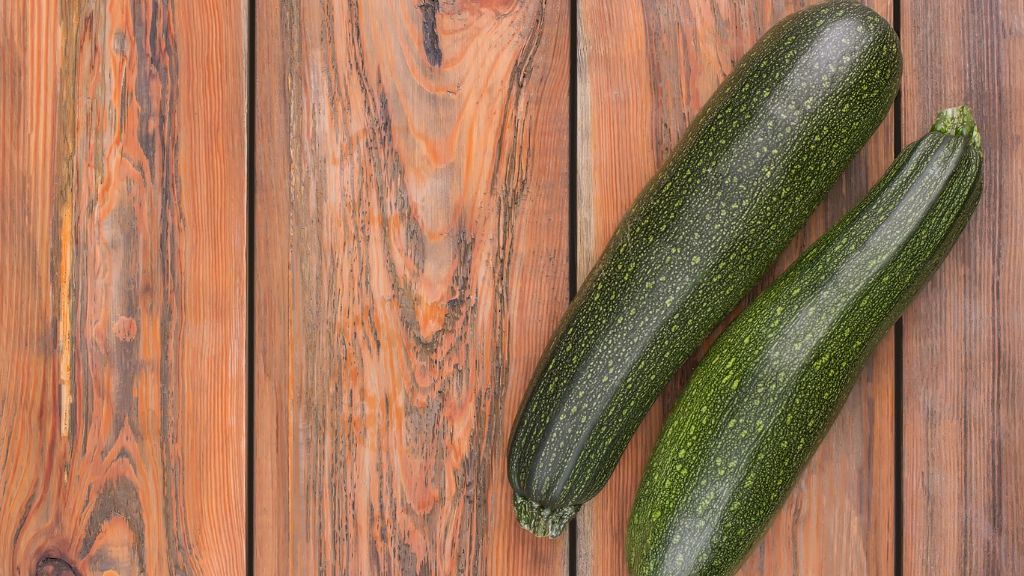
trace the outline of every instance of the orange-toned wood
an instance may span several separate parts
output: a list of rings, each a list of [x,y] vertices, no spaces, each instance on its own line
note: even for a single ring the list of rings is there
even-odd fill
[[[0,2],[0,402],[0,574],[239,574],[245,571],[245,457],[246,435],[245,341],[246,261],[245,11],[243,2],[71,1]]]
[[[568,299],[568,3],[542,0],[285,2],[257,1],[256,184],[256,376],[255,574],[559,574],[567,568],[567,542],[538,540],[515,525],[505,469],[506,440],[532,370]]]
[[[718,2],[581,2],[579,6],[579,158],[579,281],[583,279],[636,194],[669,154],[688,123],[747,49],[773,23],[807,3],[789,0],[774,8],[762,3]],[[745,564],[743,574],[880,574],[893,571],[894,403],[894,342],[891,334],[883,340],[837,422],[767,534]],[[641,426],[608,486],[579,516],[578,564],[582,575],[625,575],[624,546],[628,518],[637,486],[664,419],[694,361],[690,362]],[[893,124],[891,115],[767,277],[774,277],[864,194],[884,172],[893,156]],[[881,0],[867,3],[886,17],[893,15],[891,1]]]
[[[1018,0],[939,0],[932,2],[901,2],[905,60],[902,135],[907,143],[925,134],[939,109],[966,103],[972,107],[981,132],[984,150],[984,191],[975,216],[939,271],[904,315],[903,424],[903,569],[907,575],[978,574],[1024,574],[1024,354],[1024,231],[1020,223],[1024,208],[1024,145],[1024,5]]]

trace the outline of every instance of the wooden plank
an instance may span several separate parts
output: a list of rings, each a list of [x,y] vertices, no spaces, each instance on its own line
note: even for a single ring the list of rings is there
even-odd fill
[[[771,24],[808,3],[790,0],[771,7],[764,3],[715,2],[581,2],[579,8],[579,202],[579,281],[583,280],[635,195],[669,154],[685,127],[736,62]],[[894,404],[894,342],[891,334],[885,338],[855,388],[841,416],[760,545],[752,553],[741,573],[854,574],[891,572],[893,564]],[[694,364],[692,360],[643,422],[607,487],[579,516],[578,564],[582,575],[626,574],[624,551],[627,521],[637,486],[662,422]],[[893,124],[891,114],[765,280],[775,277],[866,192],[867,188],[883,174],[893,156]],[[893,13],[890,0],[867,2],[887,18]]]
[[[0,4],[0,310],[0,570],[4,574],[225,574],[245,571],[245,298],[245,154],[245,3],[112,1],[6,2]]]
[[[568,299],[568,6],[566,2],[494,0],[483,2],[328,1],[295,3],[261,0],[257,3],[256,350],[255,570],[257,574],[559,574],[567,569],[566,541],[538,541],[515,524],[505,469],[506,441],[531,372]]]
[[[1024,176],[1020,171],[1024,125],[1024,4],[1017,0],[940,0],[933,2],[903,2],[901,18],[906,65],[902,114],[902,138],[907,143],[925,134],[939,109],[966,103],[973,108],[983,139],[985,188],[977,212],[945,263],[904,315],[903,430],[903,469],[904,567],[905,574],[1024,574],[1024,392],[1024,364],[1019,360],[1024,346],[1024,229],[1019,221],[1024,209]]]

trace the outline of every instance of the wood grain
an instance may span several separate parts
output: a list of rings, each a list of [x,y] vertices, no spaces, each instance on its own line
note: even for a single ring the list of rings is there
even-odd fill
[[[255,357],[254,570],[258,573],[567,574],[569,540],[538,541],[514,525],[504,467],[508,432],[536,361],[567,302],[569,211],[577,210],[578,279],[581,283],[631,201],[735,62],[772,23],[808,2],[577,2],[578,22],[570,23],[568,3],[549,0],[257,0]],[[245,574],[246,105],[247,2],[46,0],[0,3],[0,554],[2,574]],[[900,4],[905,67],[900,137],[905,144],[924,134],[939,108],[966,103],[974,107],[986,147],[986,191],[973,222],[945,264],[904,316],[902,352],[902,570],[907,574],[1024,574],[1024,377],[1023,214],[1024,6],[1017,0],[903,0]],[[765,538],[747,561],[743,574],[882,574],[894,571],[895,343],[891,333],[880,345],[842,414]],[[624,575],[623,541],[635,489],[663,419],[704,346],[651,411],[606,490],[578,517],[578,573]],[[864,194],[893,158],[894,121],[889,118],[764,282],[774,276]],[[568,124],[569,30],[578,26],[578,125]],[[578,205],[568,206],[569,130],[577,130]],[[869,0],[867,4],[891,18],[892,0]]]
[[[718,2],[624,3],[580,2],[579,9],[578,127],[578,276],[581,283],[633,198],[669,154],[688,123],[743,54],[770,25],[808,3],[795,0],[774,4]],[[893,571],[894,403],[894,342],[891,334],[885,338],[852,393],[839,420],[808,467],[765,538],[748,559],[743,574],[880,574]],[[578,566],[582,575],[625,575],[624,540],[633,497],[662,422],[697,359],[707,350],[706,343],[654,407],[637,433],[607,487],[579,516]],[[845,212],[883,174],[893,156],[893,123],[891,114],[765,280],[762,287]],[[867,4],[890,19],[892,2],[879,0]]]
[[[559,574],[567,569],[566,541],[538,541],[515,524],[505,469],[505,445],[532,369],[568,300],[568,4],[543,0],[303,1],[257,1],[256,350],[255,574]]]
[[[967,574],[1024,574],[1024,391],[1024,363],[1020,362],[1024,344],[1024,238],[1024,177],[1022,173],[1024,116],[1024,4],[1017,0],[970,1],[902,2],[903,45],[907,63],[904,84],[902,135],[906,143],[925,134],[939,109],[962,104],[971,105],[981,132],[984,150],[984,191],[974,218],[944,264],[904,315],[903,428],[903,467],[904,573],[912,575]]]
[[[0,324],[0,572],[7,574],[233,574],[245,571],[245,222],[237,216],[245,213],[245,12],[243,2],[69,1],[0,3]]]

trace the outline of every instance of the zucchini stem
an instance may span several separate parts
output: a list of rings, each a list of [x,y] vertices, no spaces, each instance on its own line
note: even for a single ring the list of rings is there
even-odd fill
[[[550,510],[537,503],[514,494],[514,507],[517,519],[522,527],[537,536],[555,538],[562,532],[567,524],[575,515],[578,510],[579,506],[570,505],[554,510]]]
[[[949,135],[967,137],[975,148],[980,151],[981,149],[981,138],[971,110],[968,106],[961,106],[947,109],[940,111],[932,128],[933,131],[937,131]]]

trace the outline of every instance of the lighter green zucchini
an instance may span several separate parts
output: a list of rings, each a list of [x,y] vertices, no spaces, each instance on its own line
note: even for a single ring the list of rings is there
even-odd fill
[[[967,107],[942,111],[931,132],[904,150],[868,196],[814,245],[729,326],[702,361],[668,419],[639,487],[629,526],[627,554],[633,576],[730,574],[734,572],[783,502],[795,479],[833,422],[866,358],[950,249],[976,207],[981,189],[982,154],[979,134]]]
[[[902,64],[897,38],[885,19],[856,2],[832,2],[805,9],[775,25],[738,64],[691,125],[669,162],[649,183],[618,228],[595,269],[589,275],[549,345],[534,376],[531,391],[521,407],[509,448],[508,469],[518,519],[525,528],[540,536],[556,536],[580,506],[603,488],[640,421],[674,372],[768,268],[883,119],[895,96]]]

